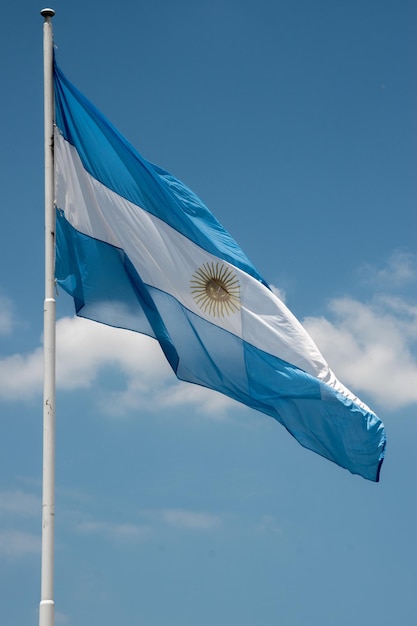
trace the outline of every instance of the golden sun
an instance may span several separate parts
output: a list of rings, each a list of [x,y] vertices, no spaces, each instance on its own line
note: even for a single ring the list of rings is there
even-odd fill
[[[238,279],[235,273],[226,264],[210,262],[203,265],[194,273],[190,282],[191,292],[198,306],[206,313],[215,317],[223,317],[233,314],[239,310],[240,306],[240,287]]]

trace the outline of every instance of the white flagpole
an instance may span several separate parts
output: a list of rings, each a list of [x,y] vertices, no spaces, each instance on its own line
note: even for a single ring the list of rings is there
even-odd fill
[[[44,66],[44,129],[45,151],[45,289],[44,312],[44,388],[43,411],[43,483],[42,506],[42,550],[41,573],[41,597],[39,615],[39,626],[54,626],[54,566],[55,464],[55,328],[56,324],[55,301],[55,217],[54,194],[54,152],[53,141],[54,119],[53,62],[53,37],[51,20],[55,13],[51,8],[45,8],[40,13],[44,17],[43,32]]]

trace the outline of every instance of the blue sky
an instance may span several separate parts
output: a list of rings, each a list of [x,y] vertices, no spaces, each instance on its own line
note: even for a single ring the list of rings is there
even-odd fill
[[[417,336],[416,163],[417,157],[416,4],[410,0],[280,1],[124,2],[117,10],[113,2],[57,2],[53,21],[58,62],[66,74],[147,158],[174,173],[201,197],[309,331],[339,378],[377,412],[387,427],[388,447],[379,485],[354,476],[300,447],[275,421],[213,393],[176,381],[152,340],[74,318],[72,301],[61,290],[58,297],[58,374],[56,540],[56,625],[222,626],[307,626],[415,624],[417,560],[415,485],[417,420]],[[7,624],[37,624],[40,587],[40,535],[42,450],[43,200],[42,4],[23,0],[14,14],[3,14],[3,33],[0,41],[2,206],[0,236],[0,420],[0,622]]]

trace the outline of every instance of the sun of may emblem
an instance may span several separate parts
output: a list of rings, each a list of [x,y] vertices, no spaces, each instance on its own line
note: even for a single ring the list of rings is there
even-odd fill
[[[191,292],[195,301],[202,310],[212,316],[217,317],[223,317],[233,314],[239,310],[240,306],[240,288],[239,281],[235,273],[226,264],[210,262],[203,265],[194,273],[190,282]]]

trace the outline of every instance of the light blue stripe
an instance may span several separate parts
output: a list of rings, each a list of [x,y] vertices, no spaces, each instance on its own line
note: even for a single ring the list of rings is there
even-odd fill
[[[59,210],[57,220],[57,254],[56,274],[58,282],[75,299],[77,314],[105,323],[138,331],[156,337],[178,378],[214,389],[236,400],[275,418],[304,446],[354,473],[378,481],[380,465],[384,456],[385,436],[382,424],[379,419],[301,370],[248,344],[237,337],[203,319],[186,309],[173,297],[143,283],[124,252],[79,233],[68,222]],[[112,304],[103,308],[103,302]]]
[[[111,190],[164,221],[205,250],[233,264],[258,280],[267,285],[244,253],[233,239],[196,195],[181,182],[167,172],[145,160],[126,140],[112,124],[72,85],[55,64],[54,72],[56,124],[67,141],[75,147],[87,172]]]

